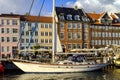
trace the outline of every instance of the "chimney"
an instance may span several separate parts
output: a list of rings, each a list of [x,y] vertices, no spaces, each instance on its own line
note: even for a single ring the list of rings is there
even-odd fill
[[[78,10],[78,6],[76,6],[78,5],[74,6],[74,10]]]

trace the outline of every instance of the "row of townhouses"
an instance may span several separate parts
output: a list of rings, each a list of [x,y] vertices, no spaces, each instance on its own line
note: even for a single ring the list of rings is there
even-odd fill
[[[94,12],[90,13],[86,13],[83,9],[73,8],[60,7],[56,7],[55,10],[55,15],[56,13],[55,19],[57,32],[59,37],[62,48],[64,52],[69,52],[73,49],[80,48],[99,48],[107,46],[105,45],[116,44],[120,45],[120,14],[118,13],[107,13],[109,12],[97,13]],[[18,50],[23,50],[27,48],[28,48],[29,42],[31,47],[32,46],[39,44],[40,46],[41,47],[47,49],[52,50],[52,35],[53,37],[52,30],[53,26],[52,25],[52,17],[48,17],[42,16],[38,17],[38,16],[27,15],[7,14],[1,14],[0,17],[0,55],[3,57],[15,57],[17,53],[18,55]],[[36,28],[34,32],[33,34],[32,31],[34,28],[35,26]],[[36,24],[37,21],[37,26]],[[32,34],[32,38],[31,36]]]

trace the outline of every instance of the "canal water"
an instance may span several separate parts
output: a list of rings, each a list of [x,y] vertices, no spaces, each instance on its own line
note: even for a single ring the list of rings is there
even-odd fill
[[[102,70],[90,72],[73,73],[56,74],[44,74],[36,73],[32,73],[26,74],[28,73],[23,73],[21,74],[17,72],[13,72],[13,71],[9,73],[5,73],[0,75],[0,80],[120,80],[120,69],[113,69],[115,70],[104,71]]]

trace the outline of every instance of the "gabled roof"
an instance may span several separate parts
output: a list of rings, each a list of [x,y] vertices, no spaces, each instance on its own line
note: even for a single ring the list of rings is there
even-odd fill
[[[109,15],[114,19],[118,19],[118,16],[116,14],[112,13]]]
[[[79,15],[80,17],[85,16],[86,16],[86,14],[83,9],[77,9],[71,8],[61,7],[57,7],[55,8],[56,12],[57,16],[58,16],[62,13],[64,16],[65,20],[67,20],[67,15],[71,14],[72,15],[72,20],[74,20],[74,18],[73,18],[75,15]],[[59,16],[58,19],[59,21]]]
[[[35,16],[31,16],[30,14],[27,18],[27,15],[13,14],[1,14],[0,17],[13,18],[18,18],[22,21],[26,21],[25,20],[32,22],[36,22],[38,18],[38,22],[51,23],[52,23],[52,17],[40,16],[41,17]]]
[[[37,22],[35,21],[47,23],[52,23],[52,17],[47,17],[43,16],[37,17],[39,16],[31,16],[31,15],[27,17],[26,15],[22,16],[21,17],[21,21],[25,21],[26,20],[32,22]]]
[[[20,15],[19,14],[15,14],[11,13],[12,14],[1,14],[0,17],[4,17],[13,18],[20,18]]]
[[[115,13],[119,18],[120,18],[120,13]]]
[[[89,18],[97,20],[98,19],[101,17],[101,14],[93,13],[88,13],[86,14],[90,17]]]
[[[92,20],[90,21],[94,23],[92,24],[103,24],[101,21],[102,18],[107,19],[113,20],[113,17],[116,17],[112,15],[112,16],[107,13],[108,12],[104,12],[102,13],[87,13],[88,17]]]

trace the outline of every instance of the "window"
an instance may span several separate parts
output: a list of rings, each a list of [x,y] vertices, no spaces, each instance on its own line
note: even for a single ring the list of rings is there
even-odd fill
[[[18,33],[18,29],[13,29],[13,33]]]
[[[72,27],[73,29],[77,28],[76,23],[73,23]]]
[[[72,33],[70,32],[68,32],[68,38],[69,40],[72,39]]]
[[[64,29],[62,28],[64,28],[64,23],[62,21],[60,24],[60,28]]]
[[[81,48],[81,44],[77,44],[77,48],[80,49]]]
[[[28,31],[31,31],[32,29],[32,27],[30,26],[28,26]]]
[[[49,32],[49,36],[52,36],[52,32]]]
[[[76,20],[80,20],[80,19],[79,15],[75,15],[74,19]]]
[[[82,16],[82,20],[84,21],[88,21],[88,18],[86,16]]]
[[[31,24],[32,23],[28,22],[28,26],[31,26]]]
[[[102,41],[102,45],[105,45],[105,41],[103,39]]]
[[[4,47],[2,45],[2,52],[4,52]]]
[[[29,34],[29,31],[26,31],[26,36],[30,35]]]
[[[38,36],[38,32],[36,30],[35,32],[35,36]]]
[[[72,15],[70,14],[67,15],[67,20],[72,20]]]
[[[72,28],[72,23],[68,23],[68,29]]]
[[[17,42],[17,37],[13,37],[12,40],[13,42]]]
[[[48,39],[45,39],[45,43],[48,43]]]
[[[76,47],[76,44],[72,44],[73,49],[76,49],[77,45]]]
[[[48,32],[45,32],[45,36],[48,36]]]
[[[44,32],[41,32],[41,36],[44,36]]]
[[[77,37],[79,39],[81,39],[81,32],[78,32]]]
[[[9,28],[7,28],[6,31],[7,33],[11,33],[9,31]]]
[[[4,42],[4,37],[1,37],[1,42]]]
[[[78,23],[77,27],[78,25],[78,29],[80,29],[82,25],[80,24],[82,23]]]
[[[52,24],[49,24],[49,28],[51,29],[52,28]]]
[[[2,25],[4,25],[4,19],[2,19],[1,22]]]
[[[84,23],[84,28],[88,28],[88,24],[86,23]]]
[[[18,25],[18,24],[17,20],[12,20],[12,25]]]
[[[88,38],[87,33],[84,33],[84,40],[87,40]]]
[[[7,46],[7,52],[9,52],[9,46]]]
[[[92,40],[91,43],[91,45],[94,45],[94,40]]]
[[[52,43],[52,39],[49,39],[49,43]]]
[[[30,42],[29,41],[29,39],[26,39],[26,43]]]
[[[68,49],[72,49],[72,44],[68,44]]]
[[[24,32],[22,30],[21,35],[24,35]]]
[[[73,40],[77,39],[77,33],[72,33],[72,39],[75,39]]]
[[[60,39],[64,39],[64,33],[62,31],[60,34]]]
[[[101,32],[98,32],[98,36],[96,37],[101,37]]]
[[[44,28],[44,24],[41,24],[41,28]]]
[[[41,43],[44,43],[44,39],[41,39]]]
[[[10,21],[11,20],[7,19],[7,25],[10,25]]]
[[[111,40],[109,40],[109,46],[111,44]]]
[[[45,24],[45,28],[48,28],[48,24]]]
[[[7,38],[7,42],[10,42],[10,38],[8,36]]]
[[[84,44],[84,48],[87,48],[87,44]]]
[[[111,33],[109,31],[109,37],[111,37]]]
[[[105,33],[103,31],[102,33],[102,37],[105,37]]]
[[[23,38],[21,41],[23,44],[25,42]]]
[[[38,43],[38,39],[35,39],[35,43]]]
[[[60,13],[59,18],[60,20],[64,20],[64,13]]]
[[[1,33],[4,33],[4,28],[1,28]]]

